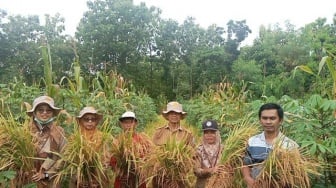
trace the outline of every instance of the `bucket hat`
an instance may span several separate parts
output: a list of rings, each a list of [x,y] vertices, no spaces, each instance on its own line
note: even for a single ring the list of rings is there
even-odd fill
[[[91,114],[95,114],[97,116],[98,120],[98,123],[103,117],[103,115],[98,113],[98,111],[93,107],[84,107],[79,113],[79,114],[76,118],[79,120],[81,118],[86,114],[90,113]]]
[[[51,97],[47,96],[41,96],[34,99],[33,104],[33,105],[32,109],[26,112],[28,116],[32,116],[34,112],[35,111],[37,106],[41,104],[47,104],[53,109],[55,113],[53,114],[58,115],[61,110],[60,108],[56,107],[55,106],[54,101]]]
[[[172,111],[175,112],[182,114],[181,120],[182,119],[184,119],[187,114],[187,112],[184,112],[181,104],[175,101],[170,102],[168,103],[165,111],[162,111],[163,116],[167,119],[167,114]]]

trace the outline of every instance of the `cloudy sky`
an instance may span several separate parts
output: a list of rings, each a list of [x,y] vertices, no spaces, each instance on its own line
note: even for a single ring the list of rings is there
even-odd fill
[[[336,12],[336,0],[309,0],[305,1],[301,0],[133,0],[136,5],[141,2],[145,2],[147,6],[154,6],[162,9],[162,18],[170,18],[178,21],[181,23],[189,16],[194,17],[197,23],[206,28],[208,26],[212,24],[216,24],[220,26],[226,27],[226,23],[230,20],[246,20],[248,25],[252,30],[253,34],[250,39],[255,37],[258,32],[259,25],[266,25],[278,23],[282,26],[285,20],[290,20],[291,23],[297,26],[297,28],[314,21],[318,18],[327,18],[328,22],[332,21],[333,16]],[[58,12],[65,18],[66,30],[67,34],[74,34],[77,25],[83,14],[87,9],[86,4],[87,0],[0,0],[0,8],[5,10],[10,14],[33,15],[41,15],[48,14],[53,15]]]

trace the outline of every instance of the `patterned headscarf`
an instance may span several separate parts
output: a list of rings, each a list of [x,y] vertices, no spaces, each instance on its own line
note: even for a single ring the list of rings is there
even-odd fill
[[[214,144],[208,144],[204,138],[203,136],[202,144],[197,149],[200,154],[203,166],[207,167],[208,168],[214,167],[217,163],[219,159],[221,150],[221,139],[219,131],[216,131],[216,140]]]

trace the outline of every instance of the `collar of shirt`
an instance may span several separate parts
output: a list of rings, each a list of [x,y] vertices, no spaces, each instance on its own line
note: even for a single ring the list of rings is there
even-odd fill
[[[179,131],[183,131],[183,129],[180,125],[177,129],[173,130],[168,126],[170,125],[167,125],[163,128],[168,129],[173,132],[177,130]]]

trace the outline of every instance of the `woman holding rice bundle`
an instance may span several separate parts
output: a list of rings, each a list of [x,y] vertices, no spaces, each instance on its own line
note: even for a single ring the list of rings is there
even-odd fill
[[[34,139],[33,142],[36,147],[37,158],[34,163],[36,172],[32,177],[32,180],[36,182],[38,188],[60,187],[58,184],[54,184],[51,180],[53,175],[57,170],[57,161],[60,157],[55,153],[60,153],[66,144],[66,140],[63,128],[57,125],[56,124],[55,120],[61,109],[54,106],[54,101],[51,97],[47,96],[40,96],[33,101],[33,106],[31,110],[27,111],[27,114],[31,117],[31,121],[29,125],[31,133]]]
[[[102,131],[98,130],[98,126],[102,119],[103,119],[103,115],[98,113],[98,111],[93,107],[84,107],[76,118],[76,120],[80,130],[80,134],[82,138],[82,142],[81,151],[86,153],[90,153],[94,152],[98,154],[99,158],[95,153],[93,156],[85,156],[88,157],[94,157],[90,160],[100,159],[102,161],[91,161],[88,159],[84,159],[88,166],[93,165],[93,163],[100,162],[102,167],[100,171],[97,166],[97,169],[90,169],[93,170],[86,175],[89,177],[85,177],[85,174],[81,174],[80,179],[76,179],[77,175],[76,173],[76,177],[73,177],[70,187],[89,187],[94,188],[103,187],[107,186],[108,182],[106,175],[104,170],[106,170],[108,166],[109,162],[109,155],[106,141]],[[75,135],[71,138],[74,139]]]
[[[218,123],[214,120],[207,120],[202,123],[203,138],[202,136],[202,143],[197,147],[196,152],[194,172],[197,178],[195,186],[197,188],[206,188],[210,177],[216,173],[220,173],[220,172],[225,170],[223,165],[219,165],[219,162],[222,151],[223,145],[222,147],[220,135],[218,128]]]

